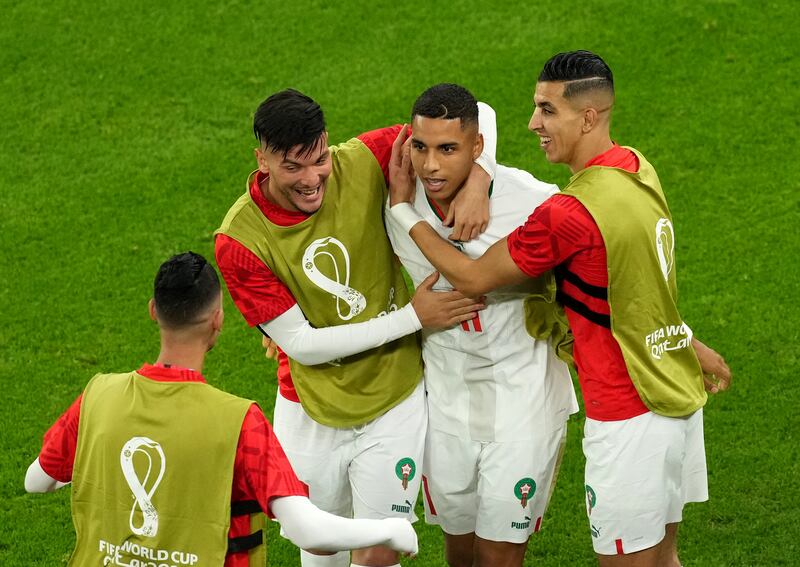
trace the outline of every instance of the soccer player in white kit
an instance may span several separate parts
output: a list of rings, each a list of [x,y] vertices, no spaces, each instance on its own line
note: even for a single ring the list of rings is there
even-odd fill
[[[566,363],[558,359],[549,341],[533,339],[526,331],[524,301],[539,290],[532,279],[525,284],[494,291],[486,297],[486,309],[472,320],[450,329],[423,331],[423,350],[429,417],[423,472],[423,489],[427,522],[439,525],[445,534],[446,558],[451,567],[486,565],[501,567],[522,565],[529,535],[539,530],[552,488],[565,437],[567,419],[579,409]],[[479,132],[477,102],[470,92],[455,84],[440,84],[427,89],[417,100],[412,111],[412,134],[403,147],[403,160],[390,165],[390,175],[407,175],[411,164],[417,176],[415,207],[439,234],[446,237],[450,230],[443,224],[450,204],[462,187],[476,158],[483,150],[483,138]],[[476,239],[453,244],[472,259],[481,256],[487,248],[525,221],[536,206],[558,191],[557,186],[540,182],[527,172],[498,165],[490,191],[490,218],[486,231]],[[434,269],[398,222],[387,214],[387,229],[394,249],[417,287]],[[434,289],[451,290],[451,284],[441,277]]]

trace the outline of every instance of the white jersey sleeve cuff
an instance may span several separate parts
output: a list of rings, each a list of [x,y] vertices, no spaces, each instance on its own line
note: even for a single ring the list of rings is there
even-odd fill
[[[403,202],[390,207],[389,211],[393,219],[397,222],[401,229],[407,233],[419,222],[423,222],[424,220],[422,216],[418,213],[411,203]]]

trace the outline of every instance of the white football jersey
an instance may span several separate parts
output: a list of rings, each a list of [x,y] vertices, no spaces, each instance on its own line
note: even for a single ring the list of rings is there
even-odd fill
[[[562,426],[567,417],[579,409],[567,365],[557,358],[548,342],[534,340],[526,331],[523,303],[531,288],[524,284],[495,290],[487,295],[487,306],[476,319],[446,330],[432,331],[423,330],[423,355],[429,407],[429,427],[463,438],[483,442],[524,440]],[[486,231],[476,239],[454,245],[472,258],[478,258],[493,244],[524,223],[536,206],[558,191],[557,186],[539,181],[527,172],[498,165],[490,196],[490,220]],[[394,249],[416,286],[435,270],[405,232],[386,214],[387,231]],[[418,180],[414,207],[444,239],[452,229],[443,225],[433,205],[429,204],[422,183]],[[451,290],[453,286],[441,276],[434,289]]]

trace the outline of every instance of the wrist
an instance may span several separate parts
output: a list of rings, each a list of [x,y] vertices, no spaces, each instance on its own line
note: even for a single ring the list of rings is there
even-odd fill
[[[418,223],[424,221],[424,220],[409,202],[401,202],[390,206],[390,213],[395,221],[400,225],[403,230],[407,233]]]

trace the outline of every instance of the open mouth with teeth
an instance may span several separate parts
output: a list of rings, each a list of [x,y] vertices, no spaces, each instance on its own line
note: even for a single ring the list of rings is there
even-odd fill
[[[436,178],[431,178],[427,177],[423,179],[426,187],[429,191],[434,192],[440,191],[444,187],[446,183],[446,179]]]
[[[320,184],[313,188],[293,189],[294,192],[301,198],[305,200],[312,200],[316,198],[320,192],[322,185]]]
[[[551,143],[552,139],[548,136],[540,135],[540,147],[545,148]]]

